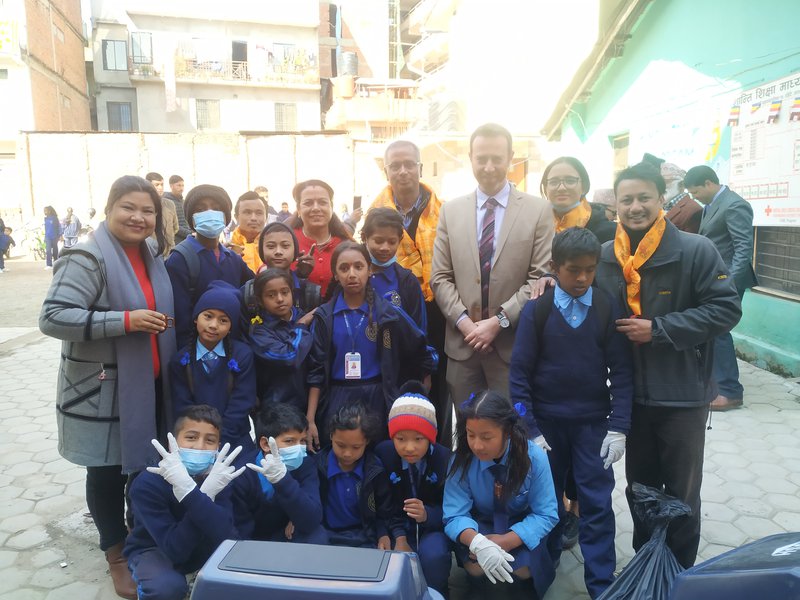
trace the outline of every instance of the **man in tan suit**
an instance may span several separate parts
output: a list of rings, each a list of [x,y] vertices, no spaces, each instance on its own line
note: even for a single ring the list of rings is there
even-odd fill
[[[478,189],[473,193],[444,203],[441,208],[434,250],[431,283],[435,298],[447,321],[445,350],[449,359],[446,377],[453,402],[460,405],[472,392],[489,388],[508,395],[509,365],[516,327],[521,310],[530,297],[530,285],[545,272],[550,257],[553,232],[552,212],[548,201],[518,191],[506,179],[513,155],[511,133],[497,124],[486,124],[475,130],[470,139],[470,158]]]

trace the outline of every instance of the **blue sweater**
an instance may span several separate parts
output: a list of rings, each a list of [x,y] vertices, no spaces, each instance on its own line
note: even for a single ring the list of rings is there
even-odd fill
[[[610,414],[609,429],[627,434],[630,428],[630,418],[633,393],[633,373],[630,343],[624,335],[616,331],[614,321],[623,317],[620,306],[609,297],[611,315],[605,332],[600,333],[595,306],[590,307],[587,317],[581,325],[574,329],[568,325],[557,308],[553,307],[544,326],[542,341],[537,340],[535,321],[535,306],[539,299],[528,301],[521,314],[512,354],[510,370],[510,395],[514,403],[520,402],[527,407],[526,422],[531,438],[541,435],[535,418],[586,421],[607,418]],[[596,288],[594,293],[605,293]]]
[[[235,524],[243,539],[269,540],[284,528],[290,520],[298,533],[312,533],[322,523],[322,508],[316,462],[313,456],[307,456],[297,469],[287,472],[286,476],[275,484],[266,484],[274,491],[269,499],[265,494],[260,474],[248,468],[232,483]],[[249,462],[258,464],[257,457],[261,451],[241,453],[237,459],[237,469]]]
[[[425,308],[425,299],[419,281],[412,272],[396,263],[388,267],[382,272],[370,275],[370,280],[376,294],[382,297],[391,304],[407,313],[422,332],[427,332],[427,314]]]
[[[234,526],[230,486],[220,492],[214,502],[200,490],[200,482],[180,503],[174,496],[171,485],[158,475],[143,470],[135,479],[130,490],[131,504],[134,517],[134,527],[125,541],[124,554],[129,559],[145,550],[157,548],[170,560],[177,571],[185,574],[198,570],[225,539],[240,539],[239,535]]]
[[[439,444],[434,444],[425,458],[425,469],[421,476],[421,481],[416,490],[416,497],[423,502],[427,515],[427,520],[420,524],[420,534],[432,531],[443,531],[442,510],[444,487],[452,451]],[[393,506],[399,521],[398,525],[391,533],[395,539],[400,535],[412,536],[415,532],[416,521],[407,516],[403,510],[403,504],[406,499],[414,498],[408,469],[403,469],[402,460],[396,451],[392,440],[385,440],[376,447],[375,452],[389,475]]]
[[[210,374],[205,371],[201,361],[197,362],[194,342],[183,348],[170,360],[169,369],[173,411],[172,422],[185,410],[192,405],[207,404],[217,409],[222,417],[221,443],[229,442],[234,447],[242,444],[245,451],[254,446],[249,434],[250,428],[248,417],[256,402],[256,377],[252,352],[246,344],[231,339],[230,345],[231,355],[219,360],[217,367]],[[236,360],[238,372],[230,365],[231,359]],[[192,386],[189,385],[189,371],[192,375]]]
[[[174,251],[165,262],[173,288],[177,345],[180,348],[189,343],[194,328],[192,316],[195,303],[207,288],[211,281],[222,280],[238,288],[255,275],[238,254],[220,245],[218,246],[220,257],[218,261],[213,252],[204,247],[193,237],[188,237],[185,242],[191,244],[197,252],[200,265],[194,298],[190,297],[189,288],[189,271],[184,257]]]
[[[53,240],[58,238],[61,234],[61,226],[59,221],[57,217],[53,216],[47,216],[44,220],[44,232],[45,238]]]
[[[294,323],[304,313],[295,307],[292,322],[288,322],[269,315],[263,316],[263,323],[250,326],[248,337],[249,344],[256,359],[257,383],[257,393],[262,405],[267,402],[285,402],[294,404],[305,414],[307,404],[306,373],[305,360],[311,348],[313,339],[307,326]]]

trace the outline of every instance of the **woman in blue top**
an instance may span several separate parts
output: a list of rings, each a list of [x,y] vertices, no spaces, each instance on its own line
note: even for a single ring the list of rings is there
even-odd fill
[[[58,242],[61,235],[61,226],[56,212],[52,206],[46,206],[44,209],[44,234],[46,250],[46,264],[45,269],[52,269],[53,262],[58,259]]]
[[[396,259],[397,250],[404,233],[403,218],[397,210],[390,208],[371,208],[367,214],[361,233],[362,241],[366,245],[370,258],[370,282],[377,294],[393,305],[405,311],[423,332],[427,332],[427,320],[423,294],[419,281],[411,271],[397,264]]]
[[[436,365],[436,354],[428,349],[425,335],[403,311],[397,310],[376,294],[369,282],[369,254],[363,245],[347,241],[338,245],[331,257],[332,279],[326,296],[327,302],[315,310],[312,326],[313,345],[309,358],[307,417],[309,421],[309,447],[313,450],[329,440],[325,427],[329,418],[343,405],[361,402],[383,423],[387,422],[388,410],[398,393],[402,375],[429,383],[429,378]],[[378,440],[388,439],[386,427]]]
[[[545,543],[547,535],[558,521],[557,505],[548,461],[544,451],[527,439],[526,429],[518,412],[524,412],[522,405],[512,406],[509,400],[496,392],[484,391],[472,395],[460,406],[457,424],[457,446],[445,486],[443,505],[445,532],[456,544],[456,554],[469,574],[478,577],[484,574],[493,584],[498,580],[513,582],[512,574],[519,579],[532,579],[536,597],[541,599],[554,579],[555,569]]]

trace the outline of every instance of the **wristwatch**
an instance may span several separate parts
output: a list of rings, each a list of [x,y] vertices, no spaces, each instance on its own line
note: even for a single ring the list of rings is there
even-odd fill
[[[499,322],[502,329],[506,329],[510,327],[510,322],[509,320],[502,311],[496,314],[496,316]]]

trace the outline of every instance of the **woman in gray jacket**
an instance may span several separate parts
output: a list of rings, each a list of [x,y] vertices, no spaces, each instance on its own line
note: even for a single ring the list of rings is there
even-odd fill
[[[65,250],[54,266],[53,280],[40,314],[39,327],[44,334],[63,340],[57,392],[57,415],[60,454],[70,462],[87,467],[87,504],[99,532],[101,549],[105,552],[117,595],[136,599],[136,589],[121,551],[127,532],[124,515],[125,486],[129,476],[143,470],[155,458],[150,439],[162,437],[169,425],[164,416],[170,414],[166,365],[176,350],[174,330],[167,327],[173,314],[172,288],[158,247],[146,241],[155,230],[159,246],[163,248],[161,202],[153,185],[140,177],[124,176],[113,182],[105,209],[106,219],[86,242]]]

